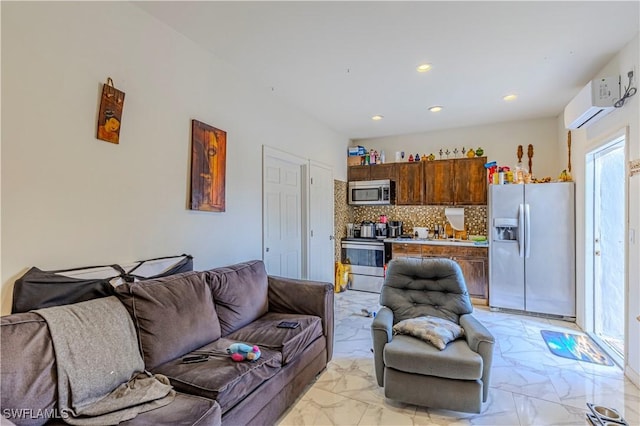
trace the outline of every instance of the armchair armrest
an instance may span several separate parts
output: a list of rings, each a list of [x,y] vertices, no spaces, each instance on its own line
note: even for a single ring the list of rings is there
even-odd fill
[[[479,352],[479,348],[482,343],[488,343],[492,345],[494,344],[495,340],[492,334],[487,330],[485,326],[478,321],[472,314],[465,314],[460,317],[460,326],[464,329],[467,342],[470,348],[475,352]]]
[[[460,326],[465,330],[465,337],[470,348],[481,356],[483,360],[483,371],[482,375],[483,387],[483,401],[486,402],[488,395],[490,376],[495,338],[472,314],[465,314],[460,317]]]
[[[331,360],[333,351],[334,329],[334,287],[330,283],[306,280],[302,280],[273,276],[268,276],[268,300],[270,312],[289,313],[294,313],[317,316],[321,318],[323,326],[323,332],[327,342],[327,363]]]
[[[393,333],[392,329],[393,325],[393,312],[387,306],[382,306],[373,320],[371,327],[373,345],[375,369],[377,381],[379,386],[383,386],[384,382],[384,363],[383,356],[384,346],[392,340]]]

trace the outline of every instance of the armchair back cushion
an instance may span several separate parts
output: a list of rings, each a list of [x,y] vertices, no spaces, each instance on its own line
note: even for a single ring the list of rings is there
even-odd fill
[[[220,321],[221,331],[223,337],[249,324],[266,313],[268,309],[268,279],[263,261],[254,260],[246,262],[210,270],[205,272],[206,279],[210,287],[218,316]]]
[[[385,283],[381,291],[380,304],[388,307],[394,312],[393,321],[394,325],[403,320],[423,316],[433,316],[446,319],[459,324],[460,315],[471,313],[473,310],[460,266],[454,261],[444,258],[403,258],[393,260],[389,263],[386,275]]]
[[[206,283],[202,272],[188,272],[168,277],[120,285],[116,289],[117,295],[132,316],[137,332],[141,351],[147,369],[152,369],[166,362],[170,361],[220,338],[221,334],[220,325],[209,287]]]

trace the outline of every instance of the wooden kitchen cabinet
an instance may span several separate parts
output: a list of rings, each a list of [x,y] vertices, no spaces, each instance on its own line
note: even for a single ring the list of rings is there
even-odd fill
[[[347,170],[348,176],[348,181],[380,180],[388,179],[394,181],[396,180],[396,169],[394,163],[386,163],[388,164],[365,165],[349,166]]]
[[[487,184],[485,164],[486,157],[457,159],[369,165],[348,166],[348,181],[356,181],[389,179],[396,182],[396,205],[487,205]]]
[[[432,161],[425,163],[424,171],[425,191],[425,204],[434,205],[487,205],[487,182],[485,165],[486,157],[470,158]]]
[[[385,164],[378,164],[369,166],[370,168],[370,180],[384,180],[388,179],[392,181],[396,181],[397,180],[395,163],[389,163]]]
[[[423,166],[424,162],[413,162],[409,163],[396,163],[397,180],[396,187],[396,204],[401,205],[419,205],[423,204],[424,198],[424,185]]]
[[[488,305],[488,247],[474,247],[451,245],[440,245],[405,243],[392,243],[392,258],[409,257],[434,258],[449,258],[455,261],[460,265],[467,287],[468,292],[474,304]]]
[[[439,160],[437,161],[429,161],[424,164],[425,198],[425,204],[430,205],[454,205],[454,160]]]
[[[422,258],[422,244],[397,243],[392,243],[392,258],[403,257],[407,257]]]
[[[461,267],[465,280],[469,294],[473,298],[483,300],[483,304],[488,304],[488,259],[483,257],[452,256],[452,259],[456,261]]]
[[[455,160],[454,169],[454,176],[455,174],[454,184],[455,204],[464,205],[487,205],[487,172],[485,166],[487,159],[486,157],[478,157],[472,158]]]
[[[370,175],[370,170],[371,166],[367,165],[360,165],[358,166],[349,166],[347,170],[348,174],[348,181],[358,181],[371,180]]]

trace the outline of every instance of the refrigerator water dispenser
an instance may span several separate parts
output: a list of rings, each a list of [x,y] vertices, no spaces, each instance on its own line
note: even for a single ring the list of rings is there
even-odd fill
[[[498,241],[517,240],[518,230],[518,220],[511,218],[494,218],[493,224],[494,232],[493,239]]]

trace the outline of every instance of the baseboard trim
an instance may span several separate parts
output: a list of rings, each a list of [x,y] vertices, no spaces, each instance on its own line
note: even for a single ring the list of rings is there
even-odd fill
[[[637,372],[627,364],[624,369],[624,373],[627,378],[637,387],[640,389],[640,373]]]
[[[575,322],[577,317],[573,316],[566,316],[553,314],[539,313],[530,311],[526,311],[508,308],[494,307],[489,304],[490,311],[495,312],[500,312],[512,314],[522,315],[552,319],[560,320],[570,322]]]

